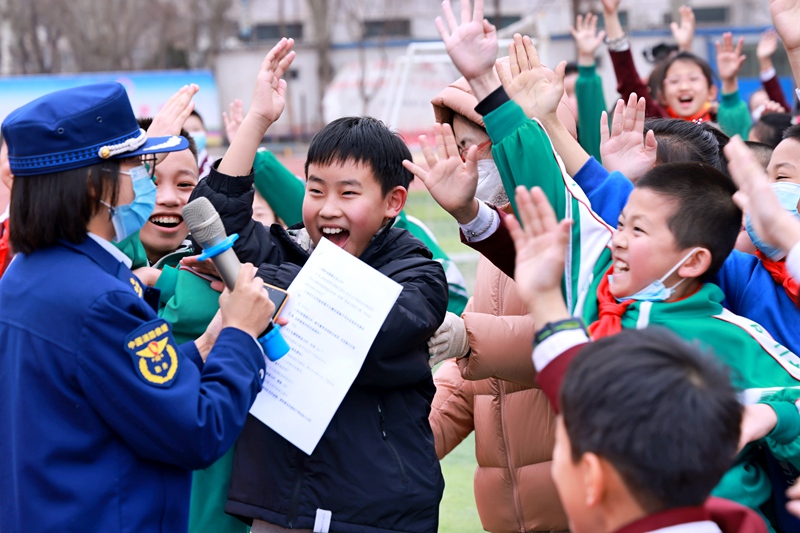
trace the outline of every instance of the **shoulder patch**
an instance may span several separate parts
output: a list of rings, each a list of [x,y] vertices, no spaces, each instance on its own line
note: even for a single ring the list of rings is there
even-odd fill
[[[161,318],[144,323],[125,338],[125,348],[132,358],[134,366],[140,378],[148,384],[159,387],[168,387],[172,385],[178,370],[178,363],[177,350],[171,334],[169,324]]]

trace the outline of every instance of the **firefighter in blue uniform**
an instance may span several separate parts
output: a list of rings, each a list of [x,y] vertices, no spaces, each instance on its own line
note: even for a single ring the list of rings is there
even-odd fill
[[[166,324],[143,298],[146,291],[129,269],[130,261],[108,242],[138,230],[151,214],[156,193],[147,166],[140,163],[143,154],[184,150],[188,141],[180,137],[148,139],[139,128],[123,86],[114,82],[59,91],[35,100],[10,114],[1,126],[15,180],[12,193],[10,227],[12,244],[18,253],[0,283],[0,530],[5,533],[47,531],[178,532],[187,530],[191,470],[209,466],[232,445],[260,388],[265,358],[254,337],[266,328],[274,308],[250,264],[242,267],[235,291],[221,297],[221,313],[198,340],[177,347]]]

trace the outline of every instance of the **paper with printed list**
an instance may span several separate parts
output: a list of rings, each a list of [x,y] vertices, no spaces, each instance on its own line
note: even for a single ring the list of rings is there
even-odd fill
[[[307,454],[312,453],[363,365],[369,349],[402,290],[402,286],[327,240],[323,238],[288,289],[289,297],[281,315],[290,321],[280,330],[292,350],[278,361],[267,361],[265,380],[250,413]]]

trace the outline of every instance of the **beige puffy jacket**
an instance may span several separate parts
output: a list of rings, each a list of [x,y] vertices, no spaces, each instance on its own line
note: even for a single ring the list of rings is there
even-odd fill
[[[433,429],[437,454],[441,459],[474,430],[478,465],[475,475],[474,488],[477,507],[484,529],[493,533],[540,531],[563,531],[568,529],[567,520],[557,495],[550,471],[555,431],[555,416],[543,392],[535,387],[535,373],[531,358],[534,324],[517,294],[514,282],[481,256],[478,268],[474,295],[463,315],[471,351],[469,357],[447,361],[439,368],[434,377],[437,389],[429,419]]]

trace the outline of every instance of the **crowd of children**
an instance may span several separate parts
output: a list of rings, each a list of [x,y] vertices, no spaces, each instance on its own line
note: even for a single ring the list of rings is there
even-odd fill
[[[602,0],[605,30],[598,32],[596,15],[578,16],[572,32],[578,57],[568,85],[566,61],[546,69],[531,39],[517,34],[500,61],[496,28],[484,17],[483,0],[461,0],[459,21],[448,0],[435,24],[461,77],[433,99],[433,138],[419,137],[424,162],[415,163],[403,139],[375,118],[346,116],[325,126],[310,143],[302,181],[259,144],[284,107],[294,42],[283,38],[263,59],[249,111],[234,101],[223,116],[230,147],[218,162],[208,159],[203,121],[191,102],[198,86],[180,88],[154,118],[135,119],[121,84],[101,84],[51,93],[16,110],[2,124],[0,202],[9,203],[0,219],[0,514],[0,531],[57,530],[236,532],[436,532],[444,482],[438,462],[474,430],[478,465],[473,486],[482,526],[493,533],[540,531],[590,533],[800,532],[800,485],[792,488],[800,465],[800,135],[770,59],[781,40],[800,86],[800,0],[769,0],[775,31],[764,32],[757,50],[764,90],[745,103],[738,92],[743,42],[726,33],[717,45],[716,68],[692,53],[694,14],[685,6],[671,27],[677,46],[662,56],[647,80],[640,79],[618,14],[619,0]],[[404,287],[314,453],[308,455],[248,413],[262,380],[266,362],[255,337],[264,331],[274,308],[260,284],[287,288],[324,237]],[[457,221],[463,242],[481,253],[473,296],[468,303],[464,279],[425,226],[403,210],[414,175]],[[234,291],[224,291],[214,266],[200,260],[180,210],[199,196],[214,204],[243,265]],[[594,57],[606,42],[622,97],[608,115]]]

